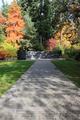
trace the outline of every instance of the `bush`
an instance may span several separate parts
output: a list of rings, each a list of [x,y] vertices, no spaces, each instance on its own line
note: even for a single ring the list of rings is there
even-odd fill
[[[60,48],[57,48],[53,49],[52,53],[56,55],[62,56],[62,50],[61,52]]]
[[[4,56],[6,57],[4,58],[9,57],[16,57],[16,53],[17,49],[15,47],[8,43],[5,42],[1,44],[1,48],[0,49],[2,55],[4,53],[3,57]]]
[[[80,53],[80,51],[73,48],[69,49],[65,49],[65,56],[67,56],[69,58],[78,59],[78,57]]]
[[[75,56],[75,60],[76,60],[80,61],[80,50]]]
[[[2,50],[0,50],[0,60],[5,60],[6,56],[6,52]]]
[[[26,60],[26,49],[22,47],[20,47],[17,52],[17,59],[20,60]]]

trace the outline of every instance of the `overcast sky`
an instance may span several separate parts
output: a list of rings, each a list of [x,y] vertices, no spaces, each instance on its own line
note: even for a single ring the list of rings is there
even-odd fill
[[[4,0],[4,2],[9,4],[14,0]],[[0,0],[0,8],[2,5],[2,0]]]

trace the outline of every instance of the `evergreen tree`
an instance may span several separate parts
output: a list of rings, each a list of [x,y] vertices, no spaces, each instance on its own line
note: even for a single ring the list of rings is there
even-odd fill
[[[31,17],[32,17],[32,21],[34,22],[35,27],[37,30],[37,34],[38,40],[41,44],[45,42],[52,34],[53,30],[52,32],[52,27],[51,23],[52,23],[50,14],[51,10],[50,12],[51,8],[50,10],[50,4],[49,0],[43,0],[45,1],[37,0],[33,0],[29,2],[30,1],[26,1],[24,0],[24,2],[23,2],[26,6],[26,9],[23,7],[22,2],[22,0],[20,0],[20,2],[25,11],[26,11],[27,8],[27,10],[28,10]]]
[[[0,15],[0,43],[4,41],[5,39],[5,31],[4,28],[5,30],[5,25],[4,25],[6,21],[5,16],[4,18],[1,12]]]
[[[3,16],[8,17],[8,10],[9,6],[6,2],[6,4],[3,4],[2,8],[2,12]]]
[[[76,25],[77,29],[79,25],[80,11],[79,13],[80,9],[80,0],[51,0],[53,1],[47,0],[31,0],[30,2],[25,0],[23,0],[23,5],[21,5],[24,10],[26,11],[28,10],[31,17],[32,17],[32,21],[34,22],[35,27],[37,30],[37,39],[42,45],[42,43],[44,44],[46,40],[47,40],[52,36],[54,35],[57,30],[61,27],[64,22],[68,22],[68,20],[71,24],[75,23],[77,26]],[[21,4],[22,2],[21,2],[22,0],[20,0],[20,1]]]

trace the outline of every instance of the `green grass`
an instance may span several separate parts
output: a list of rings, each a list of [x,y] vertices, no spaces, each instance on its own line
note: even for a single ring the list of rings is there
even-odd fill
[[[60,61],[56,60],[58,61],[53,61],[53,62],[57,67],[58,68],[64,73],[67,77],[68,78],[74,82],[79,88],[80,86],[80,62],[79,62],[72,60],[58,60]]]
[[[0,62],[0,96],[6,92],[13,84],[15,84],[18,79],[19,77],[20,79],[20,77],[33,63],[33,61],[15,61],[11,62]]]

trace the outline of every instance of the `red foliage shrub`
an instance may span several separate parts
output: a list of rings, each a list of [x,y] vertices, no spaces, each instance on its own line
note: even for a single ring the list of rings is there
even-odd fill
[[[49,39],[47,45],[48,43],[48,50],[51,51],[56,47],[56,40],[53,38],[51,38]]]
[[[6,58],[8,55],[7,51],[2,47],[0,47],[0,60],[2,60],[6,59]]]
[[[0,60],[4,60],[6,58],[7,54],[4,50],[2,50],[4,51],[0,50]]]

